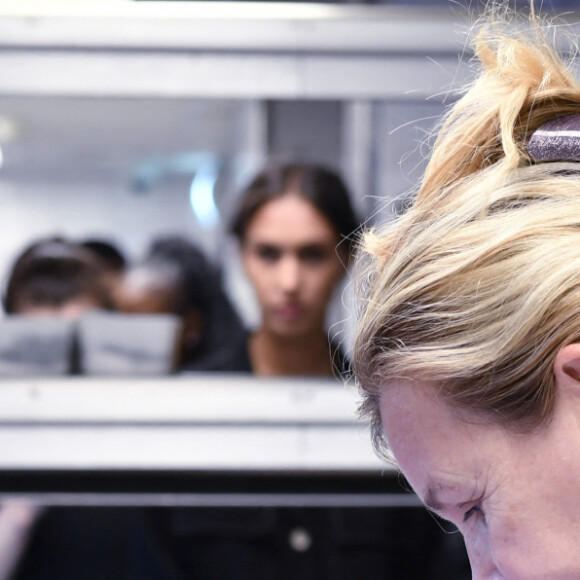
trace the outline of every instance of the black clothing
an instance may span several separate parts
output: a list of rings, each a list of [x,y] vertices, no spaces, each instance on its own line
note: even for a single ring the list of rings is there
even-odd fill
[[[194,369],[186,366],[179,370],[185,372],[202,370],[205,372],[211,371],[224,372],[249,373],[253,373],[253,371],[249,349],[249,342],[250,334],[247,333],[244,341],[240,343],[236,349],[223,357],[219,366],[201,369],[198,367]],[[348,378],[351,372],[351,362],[338,343],[330,341],[330,354],[333,374],[335,378],[340,380]]]
[[[460,534],[445,534],[427,511],[420,508],[309,508],[268,508],[197,509],[151,510],[146,514],[143,541],[133,576],[135,580],[352,580],[360,578],[367,580],[467,580],[472,577]]]
[[[129,541],[131,532],[135,529],[136,511],[129,508],[50,507],[42,514],[35,527],[13,580],[126,580],[130,579],[129,556]]]
[[[431,515],[422,508],[156,508],[142,511],[142,526],[135,538],[132,580],[356,580],[430,580],[442,578],[446,580],[467,580],[472,576],[460,534],[445,534]],[[349,361],[339,347],[331,345],[335,374],[343,378],[349,371]],[[250,359],[246,344],[238,360]],[[337,389],[343,385],[337,380]]]

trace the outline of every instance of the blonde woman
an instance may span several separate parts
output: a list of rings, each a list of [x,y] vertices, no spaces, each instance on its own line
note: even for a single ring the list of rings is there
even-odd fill
[[[360,318],[354,353],[354,370],[363,393],[362,414],[371,420],[377,449],[395,460],[416,492],[429,508],[457,525],[465,539],[474,579],[547,580],[580,578],[580,378],[580,116],[580,87],[554,50],[548,46],[533,18],[528,35],[517,26],[490,24],[478,35],[474,48],[483,68],[476,82],[450,112],[442,126],[414,206],[391,225],[367,234],[359,259]]]

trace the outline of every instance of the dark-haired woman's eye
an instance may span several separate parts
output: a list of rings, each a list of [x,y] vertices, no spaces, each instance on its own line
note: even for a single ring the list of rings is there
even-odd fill
[[[299,255],[301,261],[311,264],[317,264],[322,262],[327,259],[328,253],[324,248],[317,246],[313,246],[311,247],[307,247],[300,250]]]
[[[273,263],[279,260],[281,253],[279,249],[273,246],[265,245],[261,245],[256,247],[256,255],[263,261],[269,263]]]

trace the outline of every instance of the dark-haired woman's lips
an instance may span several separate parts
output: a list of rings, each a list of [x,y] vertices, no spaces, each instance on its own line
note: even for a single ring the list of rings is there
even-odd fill
[[[303,315],[304,309],[300,305],[293,303],[289,304],[286,304],[276,309],[276,313],[278,317],[282,319],[291,321],[299,318]]]

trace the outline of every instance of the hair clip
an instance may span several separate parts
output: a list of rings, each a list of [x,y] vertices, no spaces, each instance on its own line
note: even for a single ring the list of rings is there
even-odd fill
[[[527,145],[527,151],[532,160],[537,162],[558,161],[580,161],[580,114],[557,117],[543,124],[534,131]]]

